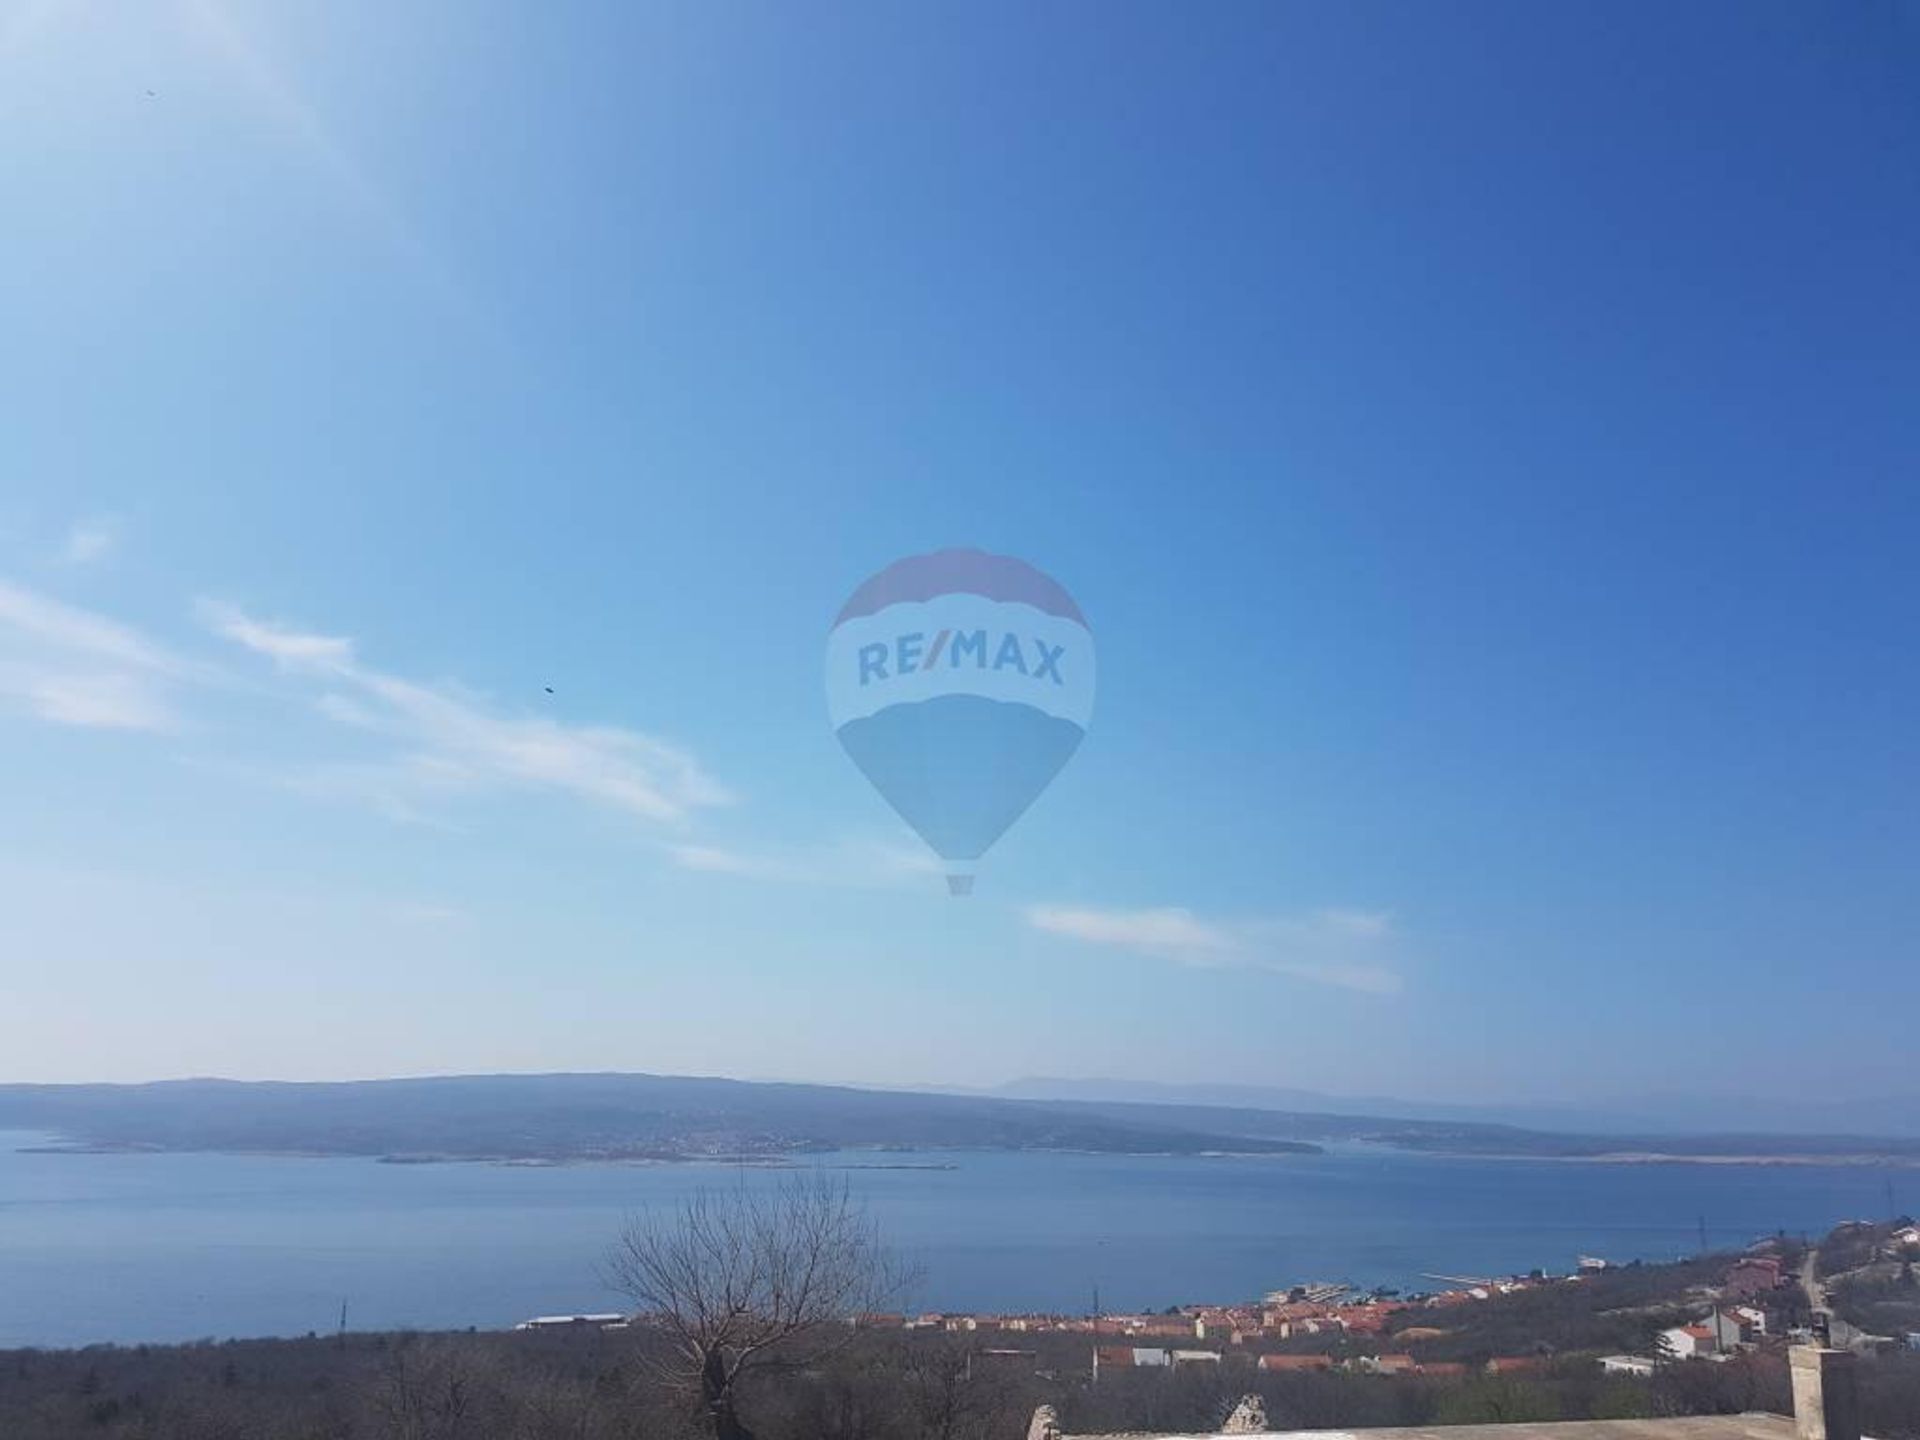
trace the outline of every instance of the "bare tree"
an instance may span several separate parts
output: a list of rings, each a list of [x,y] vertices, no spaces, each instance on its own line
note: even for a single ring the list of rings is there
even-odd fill
[[[485,1427],[478,1422],[480,1379],[484,1372],[472,1354],[447,1338],[403,1336],[386,1356],[371,1403],[382,1424],[381,1434],[396,1440],[456,1440],[481,1434]]]
[[[816,1177],[786,1179],[774,1186],[698,1193],[669,1214],[630,1219],[606,1260],[609,1283],[637,1303],[639,1321],[662,1330],[670,1342],[669,1359],[661,1365],[663,1380],[699,1405],[717,1440],[755,1440],[737,1409],[743,1379],[767,1367],[807,1365],[852,1337],[851,1321],[878,1309],[902,1289],[907,1278],[881,1245],[877,1229],[843,1184]]]

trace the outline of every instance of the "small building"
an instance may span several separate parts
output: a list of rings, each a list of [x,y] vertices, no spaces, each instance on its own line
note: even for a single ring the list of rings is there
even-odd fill
[[[537,1316],[516,1325],[515,1330],[522,1331],[592,1327],[601,1328],[617,1325],[624,1326],[629,1317],[621,1313],[593,1313],[588,1314]]]
[[[1662,1332],[1659,1338],[1660,1345],[1664,1353],[1676,1360],[1699,1358],[1717,1353],[1716,1332],[1700,1324],[1671,1328]]]
[[[1748,1339],[1767,1336],[1767,1319],[1765,1311],[1749,1306],[1735,1306],[1728,1312],[1740,1321],[1744,1329],[1748,1331]]]
[[[1354,1368],[1362,1373],[1386,1375],[1397,1375],[1412,1374],[1417,1367],[1413,1355],[1403,1353],[1385,1354],[1359,1357],[1353,1362]]]
[[[1645,1377],[1653,1375],[1656,1368],[1656,1362],[1650,1358],[1630,1355],[1613,1355],[1602,1357],[1598,1362],[1604,1374],[1625,1374]]]
[[[1174,1367],[1214,1364],[1219,1364],[1222,1359],[1221,1352],[1208,1350],[1178,1349],[1170,1352],[1159,1352],[1168,1355],[1170,1364]]]
[[[1258,1362],[1259,1368],[1266,1371],[1286,1372],[1330,1371],[1333,1366],[1332,1358],[1325,1354],[1270,1354],[1260,1355]]]
[[[1195,1339],[1204,1338],[1204,1325],[1194,1318],[1174,1316],[1145,1318],[1133,1327],[1132,1333],[1155,1338],[1184,1339]]]
[[[1116,1368],[1165,1368],[1171,1363],[1169,1351],[1164,1348],[1102,1345],[1094,1348],[1094,1374],[1096,1379],[1101,1369]]]
[[[1732,1351],[1750,1342],[1752,1334],[1749,1324],[1741,1319],[1737,1308],[1716,1310],[1701,1322],[1701,1327],[1713,1333],[1715,1350],[1722,1353]]]
[[[1493,1357],[1486,1362],[1485,1370],[1487,1374],[1496,1376],[1539,1372],[1546,1367],[1545,1357],[1536,1356],[1519,1356]]]
[[[1736,1261],[1726,1273],[1722,1286],[1722,1293],[1731,1297],[1740,1298],[1767,1293],[1779,1288],[1783,1279],[1781,1262],[1773,1256],[1749,1256]]]

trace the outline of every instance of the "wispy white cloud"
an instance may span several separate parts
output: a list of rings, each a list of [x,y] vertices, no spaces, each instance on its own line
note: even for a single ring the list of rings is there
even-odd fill
[[[515,714],[458,684],[414,680],[367,664],[350,637],[269,621],[219,601],[201,600],[196,611],[208,631],[268,664],[258,679],[168,649],[127,624],[0,580],[0,703],[64,726],[161,732],[186,729],[181,707],[195,696],[209,704],[221,695],[299,701],[340,732],[340,741],[299,762],[250,755],[237,713],[209,710],[205,720],[222,726],[223,749],[175,755],[184,765],[317,800],[362,806],[400,823],[458,831],[457,802],[464,797],[509,790],[565,795],[640,817],[664,828],[655,841],[667,862],[688,872],[797,886],[871,888],[921,883],[941,870],[924,848],[890,839],[859,836],[812,844],[740,845],[690,833],[688,821],[735,798],[687,749],[626,727],[565,724],[541,714]]]
[[[781,851],[752,850],[707,843],[672,844],[666,847],[670,859],[680,868],[694,872],[797,885],[842,888],[877,888],[919,881],[940,874],[941,866],[923,849],[881,840],[852,838],[821,846]]]
[[[309,668],[323,671],[350,668],[354,659],[352,642],[347,639],[297,631],[281,625],[258,621],[230,606],[203,600],[198,608],[203,618],[215,632],[288,668]]]
[[[1038,929],[1098,944],[1117,946],[1190,963],[1203,956],[1233,953],[1235,941],[1222,930],[1199,920],[1191,911],[1180,908],[1112,910],[1035,905],[1027,911],[1029,923]]]
[[[84,654],[103,660],[158,672],[174,672],[186,668],[177,659],[130,627],[88,611],[64,604],[36,592],[0,580],[0,623],[20,634],[54,648]]]
[[[35,591],[0,581],[0,702],[9,700],[50,723],[91,728],[162,731],[178,727],[174,696],[179,684],[201,672],[131,628],[89,611],[70,606]]]
[[[90,673],[46,674],[27,678],[21,694],[40,717],[55,723],[90,728],[166,731],[175,727],[175,717],[168,703],[147,678],[129,673]]]
[[[678,822],[700,809],[727,804],[733,797],[683,748],[623,727],[566,725],[544,717],[504,715],[483,697],[449,684],[426,684],[381,671],[362,663],[351,640],[256,619],[231,606],[202,601],[199,612],[215,633],[273,662],[281,670],[325,685],[315,703],[320,713],[339,724],[390,736],[399,748],[390,759],[376,766],[335,767],[314,776],[316,783],[363,794],[398,818],[408,818],[415,806],[459,792],[503,788],[546,790],[593,801],[657,822]]]
[[[88,521],[74,524],[67,533],[57,557],[62,565],[76,567],[89,565],[105,560],[118,545],[118,526],[108,521]]]
[[[1041,905],[1027,908],[1026,919],[1033,929],[1196,967],[1256,969],[1318,983],[1383,995],[1399,993],[1404,982],[1392,964],[1400,939],[1387,914],[1327,908],[1299,916],[1235,922],[1207,921],[1180,907],[1127,910]]]

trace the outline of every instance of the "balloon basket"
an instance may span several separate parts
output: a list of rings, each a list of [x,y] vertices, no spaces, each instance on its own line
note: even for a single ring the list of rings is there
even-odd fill
[[[948,874],[946,878],[949,896],[956,898],[970,896],[973,891],[975,877],[971,874]]]

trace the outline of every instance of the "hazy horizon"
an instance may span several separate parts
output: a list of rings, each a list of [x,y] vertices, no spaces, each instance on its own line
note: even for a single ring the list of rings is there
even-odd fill
[[[1456,1098],[1429,1093],[1417,1099],[1383,1094],[1346,1094],[1298,1086],[1209,1084],[1163,1079],[1129,1079],[1111,1076],[1017,1076],[984,1084],[716,1073],[678,1074],[640,1069],[588,1070],[559,1067],[550,1069],[446,1071],[313,1076],[190,1074],[107,1081],[15,1081],[0,1078],[0,1084],[159,1085],[203,1083],[352,1085],[394,1081],[589,1076],[658,1076],[662,1078],[730,1081],[753,1085],[793,1085],[1026,1100],[1104,1102],[1298,1111],[1417,1120],[1454,1119],[1552,1131],[1680,1134],[1845,1135],[1897,1137],[1920,1134],[1919,1092],[1909,1090],[1847,1096],[1651,1090],[1574,1099],[1539,1094]]]

